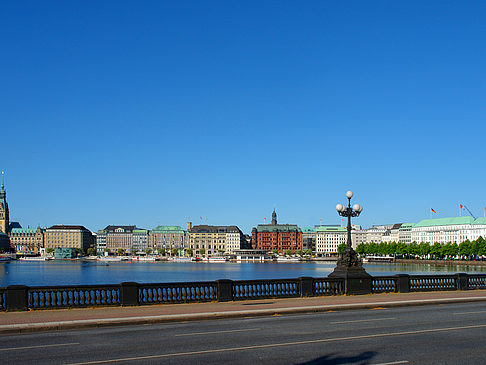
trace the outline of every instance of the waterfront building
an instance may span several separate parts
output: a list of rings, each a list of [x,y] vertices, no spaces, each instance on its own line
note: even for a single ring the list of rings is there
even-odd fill
[[[245,248],[245,237],[241,230],[236,226],[221,226],[201,225],[197,225],[188,230],[188,248],[192,250],[195,253],[199,253],[203,251],[205,255],[210,255],[226,253],[232,253],[236,250]]]
[[[186,237],[186,232],[179,226],[158,226],[149,233],[150,246],[156,250],[164,249],[169,252],[174,249],[182,249],[185,247]],[[188,221],[188,229],[190,230],[192,226]]]
[[[52,248],[52,249],[65,247],[70,248],[76,248],[80,249],[85,253],[89,247],[94,247],[94,238],[91,232],[83,226],[79,225],[55,225],[46,229],[44,235],[44,245],[46,249]]]
[[[316,228],[306,227],[302,229],[302,249],[303,251],[310,250],[313,252],[317,251],[316,250]]]
[[[6,192],[4,184],[4,174],[2,171],[2,183],[0,189],[0,232],[6,234],[8,234],[9,226],[9,209],[8,204],[6,198]]]
[[[95,237],[96,241],[96,250],[98,255],[103,255],[105,252],[107,248],[106,243],[106,231],[104,230],[98,230],[96,233]]]
[[[127,253],[134,253],[136,250],[133,243],[133,231],[138,229],[135,225],[125,226],[120,226],[110,225],[105,228],[97,233],[101,243],[105,245],[105,250],[115,253],[119,250],[122,250]],[[101,250],[100,245],[97,250]]]
[[[381,242],[389,242],[387,243],[394,242],[398,242],[399,240],[399,231],[402,224],[403,223],[399,223],[395,224],[390,228],[385,231],[381,238]]]
[[[399,237],[397,242],[408,244],[412,243],[412,229],[415,225],[415,223],[403,223],[400,227],[398,233]]]
[[[332,255],[336,255],[338,252],[338,246],[342,244],[346,244],[347,240],[347,229],[343,227],[339,226],[320,226],[316,228],[316,252],[319,256],[324,255],[328,256]],[[355,243],[353,241],[353,247],[355,247]]]
[[[10,243],[11,247],[15,250],[16,253],[23,254],[41,254],[44,248],[44,231],[46,230],[39,227],[37,228],[11,228],[9,233]]]
[[[149,245],[149,231],[144,229],[134,229],[133,232],[133,237],[132,250],[135,252],[144,252],[148,250],[152,250],[152,249]]]
[[[280,254],[284,253],[284,251],[289,250],[294,253],[298,250],[302,250],[302,231],[297,225],[289,224],[277,224],[277,215],[274,208],[272,215],[272,224],[260,224],[255,228],[252,229],[252,248],[254,249],[270,251],[275,251]]]
[[[440,243],[446,243],[450,242],[458,244],[466,240],[474,241],[480,237],[486,238],[486,218],[482,217],[475,219],[470,216],[464,216],[462,217],[457,217],[428,219],[422,220],[411,228],[411,240],[418,243],[422,242],[431,243],[439,242]]]

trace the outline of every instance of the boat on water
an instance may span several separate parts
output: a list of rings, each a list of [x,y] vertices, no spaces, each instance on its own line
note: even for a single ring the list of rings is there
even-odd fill
[[[393,256],[367,256],[362,259],[362,260],[364,263],[371,262],[380,262],[391,263],[395,262],[395,257]]]
[[[123,258],[118,256],[104,256],[97,259],[98,261],[107,262],[116,262],[125,261],[128,259],[123,260]]]
[[[131,261],[151,262],[154,262],[159,260],[159,258],[154,256],[132,256],[131,259]]]
[[[12,258],[8,256],[0,256],[0,262],[8,262],[12,260]]]
[[[44,256],[28,256],[24,257],[20,257],[19,260],[24,261],[34,261],[32,262],[41,261],[46,261],[53,260],[53,258],[52,257]]]
[[[188,257],[169,257],[167,260],[167,261],[172,262],[188,262],[197,261],[192,259],[194,258]]]
[[[209,256],[205,261],[209,263],[223,263],[229,261],[228,258],[221,256]]]
[[[277,262],[299,262],[300,260],[299,258],[295,257],[277,257]]]

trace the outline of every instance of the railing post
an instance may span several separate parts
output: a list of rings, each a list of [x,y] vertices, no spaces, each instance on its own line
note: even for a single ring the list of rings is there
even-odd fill
[[[314,296],[314,279],[311,277],[301,277],[299,278],[300,284],[300,296],[303,297],[310,297]]]
[[[467,290],[469,289],[468,282],[468,274],[464,273],[458,273],[454,276],[456,276],[456,289],[459,290]]]
[[[410,276],[407,274],[398,274],[396,275],[395,275],[397,279],[396,291],[400,293],[409,293],[410,291]]]
[[[216,280],[217,286],[217,301],[219,302],[223,302],[232,301],[233,299],[233,295],[232,286],[233,282],[232,280],[224,279],[219,279],[221,280]]]
[[[28,310],[28,300],[27,295],[28,291],[28,287],[23,285],[11,285],[6,288],[6,307],[7,311],[24,311]]]
[[[135,282],[124,282],[120,284],[120,304],[123,306],[135,306],[139,305],[139,284]]]

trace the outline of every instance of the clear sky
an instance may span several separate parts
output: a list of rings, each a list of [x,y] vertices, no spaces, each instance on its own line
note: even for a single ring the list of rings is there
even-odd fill
[[[485,133],[486,129],[486,1],[474,1],[118,1],[1,1],[0,6],[0,102],[1,168],[4,172],[11,218],[24,225],[82,224],[94,231],[110,224],[131,224],[150,229],[160,224],[185,226],[185,222],[225,225],[235,224],[247,233],[276,207],[280,222],[304,226],[341,223],[334,206],[345,201],[345,190],[352,189],[365,210],[355,222],[366,227],[376,223],[415,222],[428,217],[432,207],[439,217],[458,216],[461,202],[481,217],[486,203]]]

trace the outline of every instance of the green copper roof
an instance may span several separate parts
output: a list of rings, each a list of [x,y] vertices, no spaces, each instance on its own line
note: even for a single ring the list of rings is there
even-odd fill
[[[266,225],[258,225],[257,228],[258,232],[285,232],[294,231],[301,232],[301,230],[297,225],[285,224],[277,224],[275,225],[270,224]]]
[[[142,233],[147,234],[148,232],[148,230],[142,229],[135,229],[134,228],[133,233]]]
[[[38,230],[35,228],[13,228],[9,231],[12,233],[20,234],[25,233],[34,233]]]
[[[317,227],[316,230],[318,232],[346,232],[347,230],[347,228],[343,227]]]
[[[154,233],[184,233],[184,230],[179,226],[158,226],[151,231]]]
[[[310,227],[306,227],[302,229],[302,232],[305,233],[312,233],[316,232],[315,228]]]
[[[460,225],[473,224],[474,222],[474,218],[469,216],[465,216],[463,217],[451,217],[447,218],[427,219],[423,220],[418,223],[415,227],[426,227],[435,226],[456,225]]]
[[[477,225],[482,224],[486,225],[486,217],[480,217],[476,219],[473,224]]]
[[[415,223],[403,223],[400,228],[400,229],[405,228],[411,228],[415,226]]]

